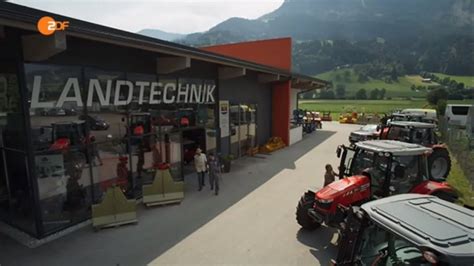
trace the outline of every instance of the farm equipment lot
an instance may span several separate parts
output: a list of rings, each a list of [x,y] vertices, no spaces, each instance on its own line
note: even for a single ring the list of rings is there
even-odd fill
[[[323,129],[307,135],[301,142],[271,154],[243,158],[234,162],[233,170],[224,176],[219,196],[214,196],[207,185],[201,192],[197,191],[196,176],[187,176],[185,180],[185,198],[182,204],[150,209],[138,208],[138,224],[95,232],[88,226],[69,235],[34,249],[28,249],[0,234],[0,264],[5,265],[205,265],[237,264],[242,265],[328,265],[330,259],[336,257],[337,249],[331,242],[335,229],[324,227],[312,232],[301,229],[295,219],[295,203],[307,189],[317,190],[323,186],[325,164],[338,165],[339,160],[336,155],[336,147],[341,144],[348,144],[348,137],[351,131],[358,129],[359,125],[340,124],[336,122],[324,122]]]

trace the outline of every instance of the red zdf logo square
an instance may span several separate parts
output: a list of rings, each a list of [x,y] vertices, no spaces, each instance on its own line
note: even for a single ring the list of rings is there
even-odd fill
[[[52,34],[56,31],[62,31],[69,27],[69,21],[65,21],[61,22],[62,21],[56,21],[52,18],[47,16],[43,16],[38,22],[37,25],[38,31],[42,34],[47,36]]]

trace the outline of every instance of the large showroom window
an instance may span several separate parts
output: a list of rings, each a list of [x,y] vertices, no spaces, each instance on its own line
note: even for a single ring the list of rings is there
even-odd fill
[[[37,64],[25,64],[25,71],[28,90],[30,96],[29,103],[30,120],[33,149],[34,172],[38,186],[43,231],[47,234],[69,226],[84,220],[90,217],[91,192],[91,173],[89,165],[93,163],[88,148],[88,143],[92,140],[84,121],[79,119],[84,115],[85,93],[82,78],[82,71],[81,67],[43,65]]]

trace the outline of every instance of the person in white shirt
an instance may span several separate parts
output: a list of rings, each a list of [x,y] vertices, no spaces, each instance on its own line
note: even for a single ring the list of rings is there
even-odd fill
[[[196,152],[194,158],[194,163],[196,171],[198,177],[199,189],[197,190],[201,191],[203,186],[205,186],[205,175],[207,168],[207,160],[206,156],[199,147],[198,149],[197,147]]]

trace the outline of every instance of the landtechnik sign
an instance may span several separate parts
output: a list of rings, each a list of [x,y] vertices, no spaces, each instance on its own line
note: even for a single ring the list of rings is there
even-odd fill
[[[40,97],[42,94],[42,76],[35,75],[33,81],[31,100],[31,108],[46,108],[63,107],[65,102],[74,102],[79,107],[84,106],[83,99],[86,99],[86,105],[90,107],[94,102],[98,103],[102,106],[121,106],[130,104],[133,101],[141,105],[146,103],[151,104],[157,104],[192,103],[211,104],[215,103],[214,92],[216,87],[214,84],[198,83],[180,83],[170,82],[166,83],[162,82],[136,81],[134,82],[126,80],[105,80],[106,85],[103,87],[98,79],[90,79],[87,84],[87,97],[82,97],[79,80],[78,78],[68,78],[57,101],[50,100],[41,102]]]

